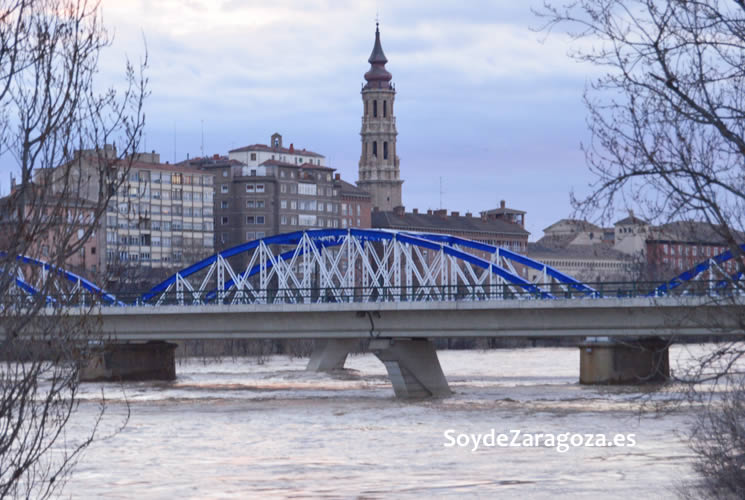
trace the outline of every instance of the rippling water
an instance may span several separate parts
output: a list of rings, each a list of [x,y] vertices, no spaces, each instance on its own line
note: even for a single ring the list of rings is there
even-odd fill
[[[661,416],[638,411],[636,389],[579,386],[578,381],[579,352],[575,347],[485,351],[440,351],[440,360],[455,396],[445,399],[411,403],[395,400],[383,366],[373,355],[350,356],[345,373],[335,374],[305,373],[306,360],[275,356],[263,363],[241,359],[207,363],[191,360],[177,366],[178,380],[172,383],[86,384],[80,413],[70,431],[81,434],[96,413],[102,387],[108,404],[101,435],[111,432],[123,420],[128,404],[132,414],[124,430],[89,447],[64,493],[75,498],[265,498],[269,497],[322,498],[414,498],[435,496],[538,499],[559,498],[675,498],[675,489],[682,479],[691,478],[690,453],[681,434],[692,416],[679,412]],[[571,448],[563,454],[552,448],[482,448],[474,452],[467,448],[445,447],[444,430],[453,429],[459,433],[488,433],[493,427],[497,433],[518,429],[526,432],[635,433],[637,446],[621,448]],[[685,355],[681,348],[671,351],[671,362]]]

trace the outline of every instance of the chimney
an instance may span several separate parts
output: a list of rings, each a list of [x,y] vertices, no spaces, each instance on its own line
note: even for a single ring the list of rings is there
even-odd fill
[[[506,205],[505,200],[501,200],[500,203],[500,208],[504,209],[505,207],[506,209]]]
[[[291,143],[289,148],[289,152],[293,153],[294,151],[294,145],[295,144]]]
[[[393,212],[398,216],[404,216],[405,212],[405,207],[403,206],[397,206],[393,208]]]
[[[488,220],[488,216],[486,211],[482,212],[481,213],[481,220],[485,222]]]
[[[447,210],[445,209],[440,209],[435,211],[434,210],[434,215],[435,215],[443,219],[446,219],[447,217]]]
[[[339,181],[341,180],[340,175],[341,174],[337,173],[335,175],[335,180]]]
[[[434,212],[430,209],[427,210],[427,215],[432,215],[433,213]]]
[[[470,212],[466,212],[465,216],[468,218],[472,218],[473,214]]]
[[[452,211],[451,214],[451,216],[455,217],[459,217],[460,215],[458,211]]]
[[[419,213],[417,208],[414,208],[412,211],[413,214],[417,214]]]
[[[220,154],[214,154],[213,157],[214,160],[218,160],[220,158],[219,155]]]

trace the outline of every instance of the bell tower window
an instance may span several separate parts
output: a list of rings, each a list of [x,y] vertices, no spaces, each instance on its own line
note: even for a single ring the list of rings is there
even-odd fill
[[[377,157],[377,141],[373,141],[373,152],[372,150],[373,157]]]
[[[378,116],[377,101],[378,100],[374,100],[373,103],[373,117],[377,117]]]
[[[388,159],[388,143],[386,142],[384,142],[383,147],[383,157],[384,159]]]
[[[387,101],[384,100],[383,103],[383,117],[387,117]]]

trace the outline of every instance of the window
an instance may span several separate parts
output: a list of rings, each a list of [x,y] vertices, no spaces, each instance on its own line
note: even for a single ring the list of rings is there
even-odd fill
[[[204,217],[211,217],[213,214],[213,209],[210,207],[205,207],[202,209],[202,213]]]
[[[183,208],[183,215],[189,217],[190,217],[194,214],[193,213],[192,207],[186,206],[184,207]]]
[[[263,200],[257,200],[256,203],[256,207],[259,208],[265,208],[265,201]]]
[[[246,216],[246,224],[254,224],[255,222],[255,216]]]
[[[383,117],[386,117],[387,115],[387,101],[384,100],[383,103]]]
[[[160,184],[161,180],[161,173],[159,172],[153,172],[151,176],[151,180],[153,184],[154,183]]]
[[[324,203],[322,202],[318,202],[318,211],[323,212],[324,210]]]
[[[212,176],[210,176],[204,175],[206,176],[202,176],[202,185],[207,186],[212,185]]]
[[[257,184],[256,187],[256,192],[262,193],[265,191],[265,187],[264,184]]]
[[[333,204],[331,203],[327,203],[326,206],[326,211],[330,213],[333,212]]]
[[[282,193],[286,193],[287,191],[287,185],[285,184],[281,184],[280,188],[280,192]]]
[[[256,234],[257,239],[264,238],[265,236],[265,232],[258,231]]]
[[[297,209],[297,200],[291,200],[290,203],[290,209],[294,210]]]
[[[167,201],[171,199],[171,193],[169,190],[165,190],[161,192],[162,196],[162,199]]]
[[[255,204],[255,201],[251,199],[247,200],[246,201],[246,207],[249,208],[254,208]]]
[[[292,216],[290,220],[291,225],[295,226],[296,224],[297,226],[297,218],[296,216]]]
[[[342,228],[347,228],[347,221],[346,219],[342,219]]]
[[[253,184],[246,184],[245,187],[246,192],[254,192],[255,190],[255,185]]]
[[[257,157],[256,153],[255,152],[250,154],[250,160],[252,161],[256,161]]]
[[[378,115],[378,113],[377,100],[374,100],[373,103],[373,117],[377,117]]]
[[[265,216],[256,216],[256,224],[260,224],[261,225],[265,224]]]
[[[283,215],[282,215],[280,219],[281,219],[281,224],[283,225],[287,225],[288,221],[287,216]]]
[[[178,185],[182,184],[182,174],[178,173],[175,173],[171,175],[171,183],[174,184]]]
[[[172,196],[172,200],[178,201],[182,200],[183,196],[183,191],[180,189],[174,189],[171,194]]]
[[[192,201],[192,192],[188,191],[184,191],[183,194],[183,200],[186,201]]]
[[[298,194],[316,196],[317,194],[317,185],[313,184],[302,183],[298,185]]]
[[[284,199],[280,201],[280,208],[282,209],[286,209],[287,207],[287,200],[284,200]]]
[[[229,201],[227,200],[222,200],[221,203],[221,209],[227,209],[229,206]]]
[[[222,171],[222,176],[224,177],[228,177],[229,173],[229,172],[227,169]]]
[[[388,159],[388,145],[387,140],[385,143],[384,141],[383,153],[383,157],[384,159]]]
[[[372,151],[373,157],[377,157],[377,141],[373,141],[373,153]]]
[[[361,209],[360,211],[360,207],[359,203],[356,207],[357,214],[358,218],[360,215]]]
[[[229,218],[227,216],[223,216],[221,219],[221,224],[223,225],[227,225],[229,221]]]
[[[222,184],[221,187],[221,193],[226,194],[224,193],[228,193],[229,189],[227,184]]]
[[[254,232],[246,232],[246,240],[249,241],[253,241],[255,238],[256,240],[256,233]]]

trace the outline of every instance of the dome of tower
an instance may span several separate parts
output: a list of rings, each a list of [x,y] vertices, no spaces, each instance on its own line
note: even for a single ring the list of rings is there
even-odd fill
[[[371,65],[370,70],[364,74],[364,79],[368,82],[365,88],[386,88],[390,87],[390,81],[392,77],[391,73],[386,70],[385,65],[388,61],[384,54],[380,40],[380,35],[378,23],[376,23],[375,43],[371,54],[368,61]]]

